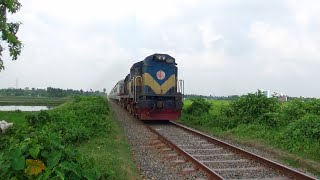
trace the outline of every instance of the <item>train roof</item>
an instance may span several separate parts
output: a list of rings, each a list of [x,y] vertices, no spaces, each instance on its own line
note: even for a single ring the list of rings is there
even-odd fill
[[[143,60],[151,60],[155,59],[156,56],[163,56],[167,59],[170,59],[168,58],[173,59],[175,59],[173,57],[167,54],[165,54],[155,53],[155,54],[148,56]]]
[[[117,84],[123,84],[124,83],[124,79],[123,79],[119,81],[118,80]]]
[[[155,54],[148,56],[142,61],[140,61],[132,65],[131,69],[137,67],[141,66],[144,63],[148,64],[153,61],[156,60],[161,60],[159,61],[164,60],[162,61],[169,60],[169,58],[172,62],[172,64],[177,65],[175,62],[175,59],[171,56],[167,54],[165,54],[155,53]]]
[[[112,89],[113,89],[119,84],[124,84],[124,79],[120,80],[119,80]]]

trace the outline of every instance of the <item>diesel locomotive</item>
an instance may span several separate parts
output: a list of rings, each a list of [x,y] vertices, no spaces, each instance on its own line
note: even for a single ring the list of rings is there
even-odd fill
[[[181,115],[181,111],[183,106],[184,82],[183,80],[178,80],[178,70],[176,62],[174,58],[167,54],[154,54],[147,57],[142,61],[133,64],[128,75],[124,79],[119,81],[114,87],[109,94],[109,98],[115,100],[124,108],[137,117],[142,120],[177,120]]]

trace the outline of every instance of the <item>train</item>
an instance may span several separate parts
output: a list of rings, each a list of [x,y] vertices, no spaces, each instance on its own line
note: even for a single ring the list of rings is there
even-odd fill
[[[123,79],[117,82],[108,95],[109,99],[116,101],[120,106],[141,120],[177,120],[181,115],[183,105],[184,87],[184,81],[178,79],[178,67],[175,58],[167,54],[161,54],[157,53],[147,57],[143,60],[133,64],[128,75]]]

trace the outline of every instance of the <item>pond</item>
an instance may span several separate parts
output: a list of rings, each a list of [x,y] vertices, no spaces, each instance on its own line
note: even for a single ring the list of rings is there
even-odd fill
[[[5,106],[0,106],[0,111],[13,111],[17,110],[26,111],[33,111],[48,110],[54,107],[50,106],[21,106],[11,105],[7,105]]]

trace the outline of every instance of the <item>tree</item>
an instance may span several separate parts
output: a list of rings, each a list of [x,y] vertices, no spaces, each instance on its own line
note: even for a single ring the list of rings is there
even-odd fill
[[[22,43],[18,38],[16,35],[19,29],[19,27],[21,23],[19,22],[8,22],[7,19],[7,12],[13,14],[20,10],[21,6],[21,3],[17,0],[0,0],[0,31],[1,35],[0,39],[1,41],[6,43],[9,48],[10,56],[13,60],[17,60],[17,59],[21,52],[22,47]],[[2,53],[4,49],[1,43],[0,46],[0,72],[5,69],[4,68],[2,57]]]
[[[103,92],[106,93],[106,88],[103,88]]]

